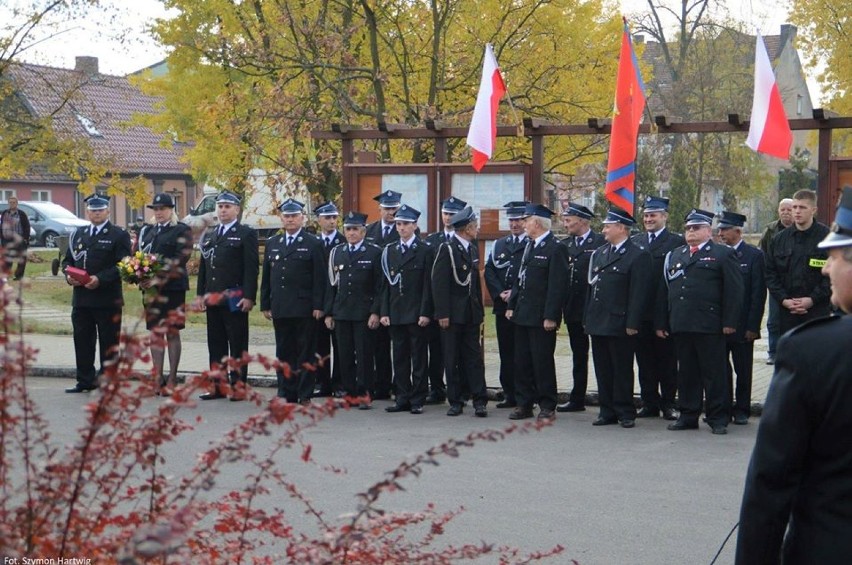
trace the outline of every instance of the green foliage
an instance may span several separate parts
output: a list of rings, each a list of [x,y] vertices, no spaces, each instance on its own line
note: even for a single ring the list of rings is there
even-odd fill
[[[670,190],[669,227],[674,231],[682,231],[685,217],[690,210],[697,205],[699,194],[698,186],[691,174],[690,158],[687,151],[680,148],[674,151],[672,160],[673,164],[670,182]]]
[[[790,168],[779,171],[779,200],[786,198],[792,198],[793,194],[801,189],[811,189],[816,190],[817,175],[813,171],[808,168],[810,158],[810,154],[797,147],[789,160]]]

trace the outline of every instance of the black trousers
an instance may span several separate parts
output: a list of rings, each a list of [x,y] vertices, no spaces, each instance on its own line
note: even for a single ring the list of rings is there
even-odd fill
[[[519,407],[530,408],[537,403],[542,410],[554,410],[557,404],[557,388],[554,356],[556,343],[557,331],[547,331],[541,326],[527,326],[515,325],[515,372],[516,398]]]
[[[485,406],[487,402],[487,395],[484,374],[484,368],[480,338],[480,326],[476,324],[457,324],[451,323],[448,328],[441,330],[442,346],[447,385],[447,399],[452,406],[460,406],[464,404],[468,392],[471,396],[474,406]]]
[[[726,349],[724,334],[679,333],[674,335],[675,346],[678,363],[678,392],[680,416],[681,420],[693,423],[697,423],[701,410],[703,392],[706,419],[709,425],[727,425],[729,418],[729,411],[726,381]]]
[[[27,262],[27,257],[28,245],[21,243],[5,242],[0,244],[4,249],[5,265],[4,263],[3,274],[11,273],[12,263],[17,262],[13,278],[18,279],[23,278]]]
[[[335,358],[339,351],[335,332],[328,330],[321,320],[317,327],[316,351],[319,358],[324,360],[322,366],[318,366],[315,375],[317,385],[322,393],[329,394],[334,391],[341,389],[341,382],[339,361],[331,356],[333,347]]]
[[[276,359],[288,363],[290,370],[289,379],[282,370],[277,371],[278,396],[282,397],[291,402],[310,399],[313,393],[315,378],[314,371],[303,368],[306,363],[314,364],[316,359],[316,335],[317,321],[312,318],[273,318],[273,323],[276,345]]]
[[[749,418],[750,413],[753,370],[753,353],[754,341],[734,342],[726,342],[728,356],[726,360],[727,392],[728,403],[731,407],[732,416],[742,415]],[[736,373],[736,383],[734,386],[734,373]]]
[[[209,360],[211,367],[216,363],[221,363],[222,359],[229,356],[238,359],[242,357],[243,353],[248,351],[249,335],[248,312],[232,312],[226,304],[225,306],[208,306],[206,311]],[[241,367],[239,371],[229,371],[229,378],[232,385],[238,382],[247,383],[248,365]]]
[[[375,343],[375,331],[368,328],[366,320],[360,321],[353,321],[335,320],[335,331],[340,348],[338,358],[341,369],[341,378],[344,391],[350,396],[363,396],[369,393],[374,389],[375,383],[374,353]]]
[[[653,410],[676,408],[677,374],[677,359],[674,342],[671,338],[665,339],[657,337],[651,321],[642,322],[636,346],[636,359],[638,367],[638,375],[643,406]]]
[[[596,336],[591,336],[592,350],[596,379],[598,384],[600,408],[600,417],[607,420],[632,420],[636,418],[636,411],[633,399],[634,380],[633,359],[636,346],[636,338],[629,336]]]
[[[385,399],[390,397],[392,390],[392,382],[391,343],[390,333],[387,326],[380,326],[374,331],[375,337],[375,351],[374,355],[375,369],[375,381],[374,388],[372,392],[374,398]]]
[[[428,329],[415,324],[393,325],[389,327],[392,343],[394,375],[394,385],[396,392],[396,404],[402,406],[423,406],[428,392],[427,371],[428,339],[427,335]]]
[[[590,342],[589,337],[585,332],[582,321],[567,321],[565,323],[568,333],[570,347],[572,352],[573,364],[572,376],[573,378],[573,385],[569,398],[572,403],[581,406],[585,406],[585,399],[588,381],[588,366]]]
[[[444,365],[442,343],[442,332],[438,323],[434,321],[427,327],[428,337],[428,366],[429,384],[430,390],[444,393],[446,388],[444,380]]]
[[[516,403],[516,391],[514,374],[515,370],[515,325],[505,317],[505,312],[496,312],[495,317],[496,333],[497,337],[500,361],[499,378],[501,386],[503,390],[506,401]]]
[[[117,356],[121,326],[122,312],[121,308],[80,308],[74,307],[71,314],[76,362],[76,376],[79,387],[97,387],[97,376],[102,375],[106,367],[114,363]],[[94,364],[96,345],[99,345],[99,355],[100,367],[96,373]]]

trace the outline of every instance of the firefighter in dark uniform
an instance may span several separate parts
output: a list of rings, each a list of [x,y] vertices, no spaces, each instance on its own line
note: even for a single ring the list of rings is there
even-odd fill
[[[375,388],[375,369],[373,356],[375,347],[375,331],[379,326],[380,301],[384,276],[381,271],[381,248],[365,240],[366,215],[351,210],[344,218],[344,234],[347,242],[334,248],[331,253],[328,266],[328,285],[326,289],[325,325],[335,331],[340,349],[336,359],[340,362],[342,383],[347,396],[359,398],[352,403],[364,411],[372,407],[371,391]]]
[[[492,299],[500,362],[499,377],[504,396],[504,400],[497,404],[496,408],[513,408],[517,406],[515,394],[514,361],[514,326],[505,316],[509,296],[517,275],[526,242],[526,236],[523,223],[526,201],[508,202],[504,206],[509,224],[510,234],[495,241],[485,267],[484,276],[486,287]]]
[[[446,399],[446,389],[444,377],[443,355],[441,345],[441,331],[437,321],[433,319],[428,329],[428,340],[429,358],[428,363],[429,385],[430,390],[427,396],[426,404],[443,404]],[[454,231],[450,222],[451,218],[468,204],[461,199],[451,196],[441,202],[442,230],[431,234],[424,239],[435,251],[441,243],[452,241]]]
[[[524,227],[528,237],[516,280],[509,299],[506,316],[515,326],[515,369],[517,406],[508,417],[514,420],[533,417],[533,405],[538,404],[540,411],[537,417],[541,420],[554,419],[557,402],[557,390],[554,355],[557,335],[568,286],[568,269],[567,250],[550,230],[553,212],[542,204],[528,204],[525,209]]]
[[[462,389],[462,378],[466,381],[477,417],[487,417],[487,396],[480,338],[480,329],[484,316],[479,270],[479,254],[474,243],[478,232],[477,216],[468,205],[463,210],[452,216],[451,223],[454,229],[453,239],[438,246],[431,274],[431,282],[434,305],[434,318],[438,320],[442,336],[442,345],[447,383],[447,396],[450,406],[447,416],[462,415],[465,399]]]
[[[318,321],[324,318],[324,294],[327,269],[320,240],[303,229],[304,219],[304,204],[289,197],[279,207],[285,232],[268,239],[266,243],[262,271],[260,293],[260,308],[265,318],[273,322],[276,346],[276,358],[280,361],[287,363],[291,372],[287,379],[282,369],[277,370],[278,396],[290,402],[309,405],[314,388],[314,371],[304,369],[305,364],[314,364],[316,360],[316,334]]]
[[[586,332],[591,336],[593,357],[600,399],[600,414],[592,424],[598,426],[619,423],[624,428],[631,428],[635,426],[636,410],[633,401],[634,372],[633,363],[636,341],[648,294],[648,287],[652,282],[652,261],[649,253],[630,240],[630,230],[636,221],[623,209],[612,207],[604,220],[603,235],[607,243],[596,249],[590,261],[588,276],[590,286],[584,320]]]
[[[637,413],[638,418],[657,417],[662,413],[664,419],[673,421],[677,419],[676,401],[677,381],[677,361],[673,340],[658,337],[654,328],[655,306],[661,299],[658,295],[663,274],[663,266],[666,255],[672,250],[685,244],[682,234],[671,232],[667,227],[669,199],[656,196],[647,196],[643,208],[643,223],[645,232],[632,236],[633,243],[649,251],[652,259],[653,282],[648,290],[648,295],[645,302],[646,306],[636,343],[636,358],[642,407]]]
[[[131,242],[127,232],[109,222],[109,197],[96,194],[85,198],[88,219],[92,226],[78,228],[70,237],[69,246],[62,262],[62,270],[72,267],[86,271],[90,278],[85,282],[66,273],[66,282],[73,286],[72,313],[73,336],[76,361],[76,385],[65,390],[69,393],[84,392],[98,388],[97,378],[115,361],[118,351],[123,301],[122,285],[117,265],[119,261],[131,253]],[[100,366],[96,373],[94,362],[96,343],[99,347]]]
[[[780,304],[779,329],[781,334],[806,321],[827,315],[830,311],[830,288],[828,280],[820,273],[828,254],[817,246],[829,234],[829,228],[815,220],[816,206],[816,192],[809,190],[800,190],[793,195],[793,225],[775,235],[770,246],[770,253],[766,258],[766,280],[769,291]]]
[[[852,409],[852,312],[852,188],[846,187],[830,233],[818,246],[829,255],[822,271],[830,280],[832,303],[847,315],[825,317],[796,327],[781,338],[778,345],[775,369],[762,413],[742,499],[736,557],[737,565],[764,563],[808,563],[834,565],[849,563],[852,550]]]
[[[389,328],[392,342],[394,371],[395,403],[385,408],[386,412],[398,412],[409,411],[413,414],[421,414],[428,390],[427,362],[428,348],[427,333],[433,311],[431,296],[431,270],[433,259],[432,247],[416,237],[417,221],[421,214],[418,210],[403,204],[397,211],[395,219],[400,238],[399,243],[389,244],[382,250],[381,265],[385,280],[382,294],[380,323]]]
[[[588,268],[591,255],[604,241],[601,235],[592,231],[590,222],[595,216],[591,210],[577,203],[569,203],[568,207],[563,213],[563,223],[569,235],[561,241],[568,251],[569,275],[568,290],[563,313],[573,360],[573,385],[567,402],[557,406],[557,412],[577,412],[585,410],[585,400],[588,380],[589,338],[583,325],[583,320],[588,289]]]
[[[400,238],[395,226],[394,215],[401,205],[401,193],[391,190],[387,190],[373,198],[379,203],[380,219],[370,224],[366,228],[365,240],[382,248],[388,244],[397,242]],[[391,397],[392,384],[391,346],[389,328],[380,325],[375,332],[375,375],[374,388],[371,392],[374,399],[387,399]]]
[[[731,248],[711,241],[711,225],[714,214],[694,208],[686,217],[685,236],[687,244],[667,254],[656,323],[658,336],[667,338],[673,335],[678,363],[678,378],[679,418],[667,427],[673,431],[697,429],[703,397],[707,422],[716,436],[726,434],[729,417],[729,408],[725,381],[726,369],[726,336],[735,333],[742,303],[743,283],[735,253]]]
[[[743,227],[746,220],[744,215],[731,211],[722,211],[719,216],[719,228],[722,241],[733,249],[743,278],[744,289],[742,306],[735,333],[728,335],[726,341],[728,354],[730,358],[727,363],[727,388],[732,420],[735,425],[747,425],[750,413],[753,365],[753,352],[755,340],[760,338],[760,332],[765,306],[767,292],[765,282],[764,255],[761,250],[746,243],[742,238]],[[734,372],[737,376],[734,384]]]
[[[338,350],[335,333],[326,327],[323,322],[317,326],[317,356],[324,361],[316,369],[316,388],[314,396],[329,396],[342,394],[342,388],[339,363],[332,357],[332,347],[336,355]],[[344,235],[337,230],[339,211],[333,202],[327,202],[314,209],[320,229],[318,234],[323,248],[324,264],[327,269],[329,257],[332,249],[345,241]]]
[[[257,293],[259,265],[258,238],[255,230],[243,225],[238,221],[241,199],[231,191],[223,191],[216,198],[218,225],[207,230],[200,243],[201,259],[199,267],[196,306],[206,312],[208,352],[211,367],[221,363],[223,358],[230,357],[239,359],[248,351],[249,339],[248,313],[254,306]],[[230,371],[231,401],[244,400],[248,366],[242,366],[240,371]],[[216,382],[211,391],[200,396],[201,400],[211,400],[225,397],[226,389]]]

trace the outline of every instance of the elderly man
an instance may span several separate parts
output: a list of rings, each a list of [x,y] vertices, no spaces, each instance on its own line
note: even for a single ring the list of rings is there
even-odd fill
[[[784,198],[778,204],[778,219],[767,226],[759,242],[758,246],[766,258],[770,254],[771,242],[774,236],[780,231],[789,227],[793,224],[792,205],[794,201],[790,198]],[[780,308],[779,302],[769,294],[769,312],[767,320],[767,329],[768,347],[766,364],[773,365],[774,361],[777,342],[780,336],[779,326]]]
[[[725,383],[726,365],[726,336],[735,333],[742,301],[743,283],[734,251],[730,247],[711,242],[711,225],[714,214],[694,208],[686,217],[685,236],[687,244],[670,252],[665,259],[665,283],[661,287],[656,323],[658,337],[665,338],[674,337],[678,366],[679,418],[667,427],[673,431],[697,429],[704,398],[706,420],[714,435],[726,435],[729,418],[729,410]]]
[[[569,276],[567,250],[551,231],[551,218],[554,213],[542,204],[528,204],[525,210],[524,228],[528,237],[515,283],[509,298],[506,317],[515,324],[515,369],[517,406],[508,417],[514,421],[533,417],[533,404],[539,404],[538,420],[553,420],[557,404],[557,390],[554,355],[558,328],[561,320]]]
[[[12,279],[18,281],[24,276],[27,260],[27,253],[30,237],[30,223],[26,213],[18,208],[18,199],[12,195],[8,200],[8,208],[0,214],[0,245],[4,250],[5,257],[4,274],[10,272],[12,263],[17,261],[17,265]]]
[[[799,326],[782,337],[779,343],[777,361],[762,415],[744,489],[735,563],[742,565],[761,563],[804,563],[837,564],[848,563],[852,554],[852,446],[852,377],[852,308],[852,188],[846,187],[831,232],[818,246],[829,254],[822,271],[830,280],[831,302],[848,315],[824,317]]]

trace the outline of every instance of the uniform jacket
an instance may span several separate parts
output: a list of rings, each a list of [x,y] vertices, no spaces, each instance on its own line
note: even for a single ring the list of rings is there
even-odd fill
[[[659,301],[655,327],[673,333],[722,333],[722,327],[737,327],[743,300],[743,281],[733,249],[725,245],[714,243],[711,239],[691,258],[688,244],[677,248],[669,253],[666,260],[665,281],[661,281],[658,295],[663,299]]]
[[[642,320],[648,322],[653,322],[655,315],[655,307],[661,299],[659,295],[660,283],[663,278],[663,268],[666,255],[671,251],[680,246],[685,245],[685,241],[682,234],[671,232],[666,227],[657,237],[652,244],[648,243],[649,237],[647,232],[634,235],[631,239],[638,246],[649,251],[652,261],[652,284],[648,291],[648,298]]]
[[[788,298],[808,296],[813,300],[814,305],[811,311],[815,316],[822,312],[827,315],[830,308],[830,280],[821,273],[822,264],[827,258],[827,250],[817,249],[817,244],[824,239],[829,232],[829,228],[815,220],[809,230],[801,231],[794,226],[779,232],[772,240],[769,254],[766,258],[766,282],[770,293],[779,303]]]
[[[456,236],[448,243],[443,243],[437,248],[431,274],[431,284],[434,307],[434,319],[438,320],[448,318],[453,324],[481,324],[484,318],[481,284],[479,276],[479,254],[475,242],[470,243],[467,251]]]
[[[131,243],[128,233],[110,222],[105,222],[95,237],[91,238],[89,226],[81,228],[71,234],[68,249],[62,262],[63,269],[69,266],[85,269],[88,274],[96,276],[99,280],[99,287],[91,291],[81,286],[75,286],[73,291],[72,306],[82,308],[120,308],[123,304],[122,285],[117,265],[120,260],[131,254]]]
[[[352,321],[365,321],[373,314],[379,314],[383,280],[380,260],[381,248],[365,240],[354,254],[350,254],[347,242],[334,248],[330,257],[324,310],[326,315],[331,315],[335,320]]]
[[[399,241],[400,237],[394,225],[392,225],[387,238],[383,237],[382,231],[383,227],[382,221],[381,219],[366,226],[365,240],[366,240],[375,244],[382,248],[389,243],[393,243]]]
[[[24,248],[29,245],[31,226],[27,214],[18,207],[18,222],[20,225],[21,231],[20,236],[23,241]],[[0,213],[0,245],[5,246],[10,243],[14,243],[14,239],[8,239],[4,237],[2,227],[4,223],[6,223],[8,217],[11,217],[11,210],[7,209]]]
[[[382,251],[381,261],[384,278],[380,315],[389,317],[392,325],[401,325],[416,324],[420,315],[432,319],[433,307],[431,293],[431,270],[434,258],[432,247],[415,237],[405,254],[401,253],[399,243],[389,244]]]
[[[736,561],[739,565],[781,563],[846,564],[852,555],[852,412],[852,332],[852,315],[815,319],[792,330],[779,340],[775,368],[760,421],[755,445],[746,478],[740,516]]]
[[[507,303],[500,297],[500,293],[506,290],[511,290],[515,282],[527,239],[525,236],[517,245],[513,242],[514,236],[510,235],[495,241],[485,266],[484,274],[485,284],[493,303],[493,313],[502,315],[506,313]]]
[[[544,320],[561,321],[563,307],[568,288],[568,280],[569,272],[567,254],[567,249],[551,232],[536,247],[534,240],[528,238],[517,277],[510,296],[508,308],[513,310],[512,322],[518,325],[540,327]]]
[[[147,224],[141,229],[137,248],[143,251],[157,254],[164,258],[169,264],[163,273],[167,278],[166,283],[160,287],[160,291],[173,291],[177,292],[189,290],[189,281],[186,269],[187,262],[192,252],[193,239],[191,228],[180,222],[174,225],[168,225],[158,230],[158,226]]]
[[[218,236],[217,227],[209,229],[203,236],[199,245],[202,255],[198,276],[197,295],[202,295],[212,292],[221,292],[238,288],[242,289],[244,298],[256,301],[258,282],[259,263],[258,236],[255,230],[237,222],[222,237]]]
[[[335,231],[332,236],[332,244],[330,247],[326,246],[324,238],[325,236],[320,232],[317,236],[323,249],[324,264],[327,269],[328,260],[332,249],[337,246],[345,242],[345,238],[339,231]]]
[[[734,252],[742,275],[744,288],[742,305],[739,320],[736,326],[737,333],[727,336],[728,341],[745,342],[745,331],[760,332],[765,306],[767,292],[765,282],[764,257],[762,252],[758,248],[742,242]]]
[[[260,294],[260,311],[272,311],[272,318],[311,318],[314,310],[323,311],[327,272],[323,251],[323,244],[320,239],[304,230],[300,230],[292,244],[288,246],[286,232],[267,239],[262,267]]]
[[[591,257],[596,248],[604,243],[603,236],[591,230],[581,246],[577,246],[575,236],[570,236],[562,240],[562,244],[566,246],[568,254],[569,274],[568,290],[565,304],[563,308],[563,315],[566,322],[579,322],[583,320],[587,295],[589,287],[588,280],[588,270]]]
[[[443,230],[435,232],[425,237],[424,240],[432,246],[433,250],[437,250],[441,243],[447,242],[447,239]]]
[[[652,280],[652,263],[650,254],[627,238],[614,254],[609,243],[599,247],[592,255],[589,266],[588,277],[591,282],[587,299],[584,322],[585,331],[588,335],[626,337],[626,328],[639,329]]]

